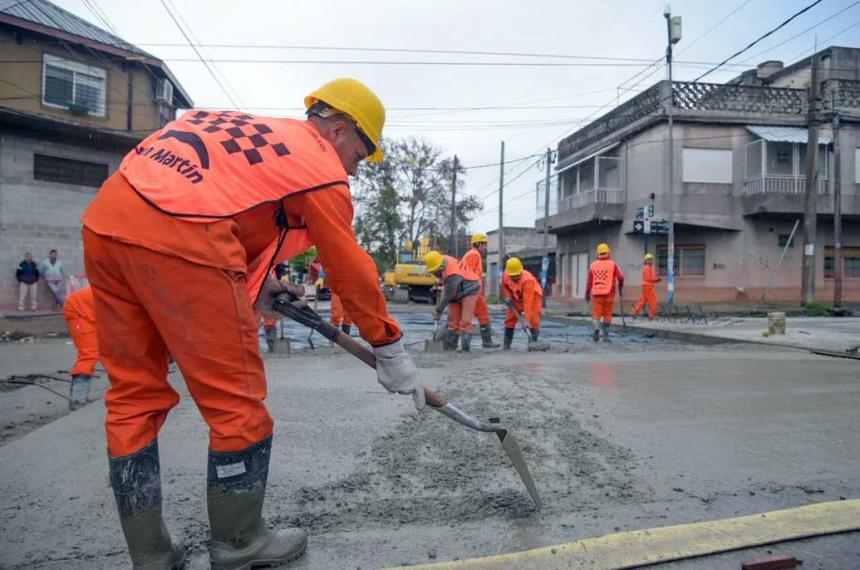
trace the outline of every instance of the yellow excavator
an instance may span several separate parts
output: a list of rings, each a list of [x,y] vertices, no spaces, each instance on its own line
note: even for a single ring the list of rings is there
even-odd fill
[[[397,303],[404,303],[410,301],[436,303],[436,297],[437,279],[427,271],[423,260],[429,249],[430,238],[425,235],[420,238],[416,252],[415,242],[408,240],[398,252],[396,263],[393,270],[385,272],[383,277],[384,291],[387,300]]]

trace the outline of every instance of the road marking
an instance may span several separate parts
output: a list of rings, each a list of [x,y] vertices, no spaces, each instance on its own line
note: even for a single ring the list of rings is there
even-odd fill
[[[616,533],[594,538],[583,539],[559,545],[488,557],[413,566],[408,568],[423,570],[567,570],[573,568],[584,570],[618,570],[747,548],[780,542],[830,534],[860,530],[860,499],[822,503],[790,509],[727,519]]]

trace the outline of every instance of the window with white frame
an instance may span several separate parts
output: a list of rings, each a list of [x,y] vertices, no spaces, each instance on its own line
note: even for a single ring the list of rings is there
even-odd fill
[[[50,54],[44,54],[43,69],[42,102],[47,106],[68,109],[85,114],[102,117],[106,116],[106,69],[67,60]]]
[[[732,150],[712,149],[684,148],[682,159],[683,182],[731,184],[733,175],[732,164]]]

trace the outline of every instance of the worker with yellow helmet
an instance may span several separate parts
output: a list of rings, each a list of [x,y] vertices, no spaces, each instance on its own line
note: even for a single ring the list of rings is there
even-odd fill
[[[499,348],[498,344],[493,342],[492,337],[491,322],[488,304],[484,295],[483,282],[483,259],[486,254],[488,243],[487,235],[483,233],[474,233],[471,239],[472,248],[467,251],[463,256],[460,261],[462,265],[477,275],[481,284],[481,289],[477,297],[475,309],[474,313],[479,322],[483,348]]]
[[[592,302],[592,311],[593,339],[595,343],[599,341],[601,328],[604,342],[610,342],[609,333],[615,299],[616,282],[620,296],[623,290],[624,278],[619,266],[610,258],[610,247],[606,243],[602,243],[597,246],[597,258],[590,266],[586,284],[585,299]]]
[[[439,279],[442,286],[433,319],[438,321],[447,306],[449,312],[446,338],[444,345],[445,350],[456,350],[459,343],[463,352],[470,351],[472,334],[474,330],[472,322],[476,303],[480,288],[480,282],[476,274],[462,265],[459,260],[451,256],[444,255],[437,251],[430,251],[424,258],[427,271]]]
[[[211,538],[209,556],[212,568],[235,568],[284,563],[301,556],[307,546],[307,533],[298,529],[270,530],[261,518],[272,446],[273,420],[266,407],[266,376],[260,355],[255,304],[263,316],[279,316],[272,308],[276,294],[303,294],[303,287],[277,281],[271,268],[315,245],[329,281],[375,354],[378,380],[388,391],[411,395],[418,409],[425,403],[414,363],[405,350],[399,325],[388,313],[372,258],[358,245],[352,227],[353,207],[349,186],[361,160],[381,161],[385,107],[371,89],[355,79],[341,78],[328,82],[305,97],[306,120],[257,116],[240,111],[190,110],[140,141],[100,189],[82,216],[85,265],[99,314],[111,317],[97,320],[102,360],[110,380],[105,426],[111,483],[133,567],[181,567],[185,549],[173,542],[162,517],[158,433],[180,396],[166,380],[168,355],[175,356],[190,393],[209,428],[207,498]]]
[[[656,276],[653,267],[653,262],[654,256],[647,252],[644,257],[644,263],[642,273],[642,282],[641,286],[642,292],[641,296],[631,313],[634,318],[647,304],[649,309],[649,320],[653,320],[656,315],[658,303],[655,293],[655,284],[663,280]]]
[[[511,257],[506,262],[502,282],[502,292],[507,308],[503,346],[503,350],[510,350],[515,330],[521,316],[524,317],[530,329],[531,341],[537,341],[540,333],[540,322],[543,304],[543,291],[539,282],[532,273],[524,269],[522,262],[518,257]]]

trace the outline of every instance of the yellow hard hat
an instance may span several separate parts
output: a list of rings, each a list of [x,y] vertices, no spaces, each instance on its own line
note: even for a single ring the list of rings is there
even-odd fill
[[[606,255],[610,253],[610,249],[609,245],[605,243],[602,243],[598,245],[596,250],[598,255]]]
[[[349,115],[375,146],[375,151],[366,159],[370,162],[379,162],[383,157],[384,153],[380,146],[385,119],[385,109],[382,103],[373,91],[365,85],[357,80],[349,78],[339,78],[329,82],[305,97],[304,102],[306,109],[318,102],[322,102],[337,110]]]
[[[428,272],[432,273],[438,271],[442,267],[444,260],[443,255],[439,252],[434,250],[427,253],[428,254],[424,257],[424,261]]]
[[[650,260],[651,260],[655,257],[652,254],[648,253],[646,255],[645,253],[644,259],[645,261]]]
[[[471,244],[474,245],[481,243],[488,243],[488,238],[486,234],[482,233],[476,233],[472,235]]]
[[[523,270],[523,266],[522,262],[519,258],[515,257],[510,257],[507,261],[505,265],[505,271],[509,276],[514,277],[522,274]]]

